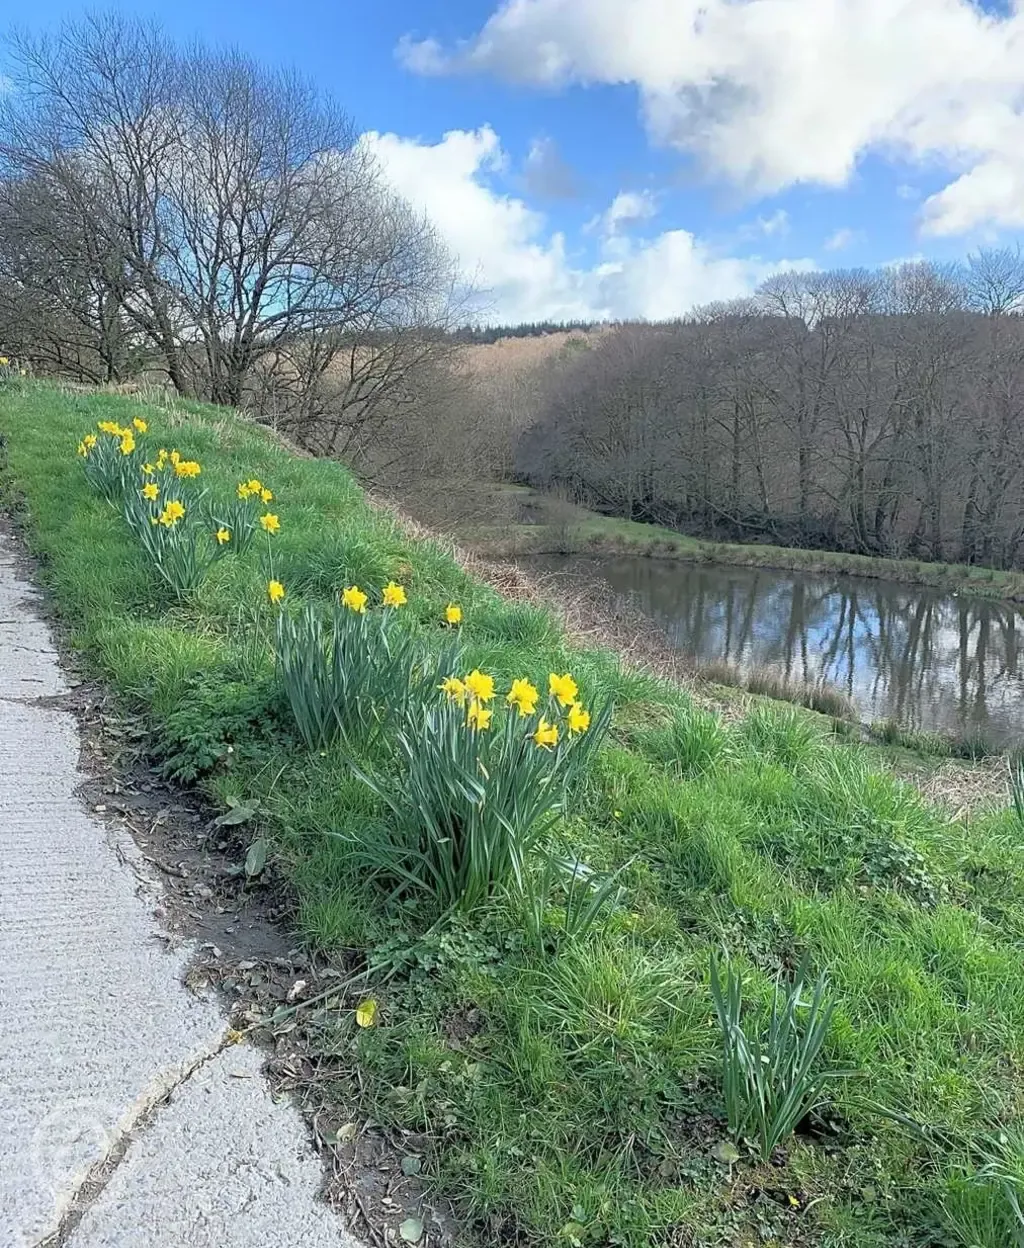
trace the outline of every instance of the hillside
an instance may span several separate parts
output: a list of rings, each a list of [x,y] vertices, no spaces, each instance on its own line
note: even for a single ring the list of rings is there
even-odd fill
[[[1020,1067],[1024,1056],[1024,814],[1012,808],[952,818],[803,711],[751,701],[727,724],[676,686],[569,640],[546,610],[505,599],[465,573],[439,545],[411,539],[394,517],[371,507],[341,464],[294,455],[269,433],[224,408],[85,393],[10,380],[0,390],[4,494],[74,645],[144,727],[149,762],[223,811],[248,809],[238,866],[258,841],[269,864],[236,887],[281,890],[291,930],[318,956],[323,998],[250,1024],[268,1041],[286,1034],[309,1058],[308,1102],[339,1127],[373,1124],[422,1171],[429,1207],[450,1200],[464,1243],[730,1247],[751,1244],[1004,1248],[1020,1235],[1024,1174]],[[334,700],[340,731],[315,728],[317,646],[300,646],[306,618],[343,639],[353,684]],[[176,593],[157,565],[189,540],[189,588]],[[146,484],[153,484],[152,539],[124,519]],[[104,482],[86,434],[110,456],[113,506],[89,482]],[[771,1005],[776,984],[790,1011],[772,1039]],[[737,996],[715,1008],[713,966]],[[762,1045],[751,1079],[744,1083],[743,1053]],[[323,1145],[344,1152],[345,1136],[335,1129]]]

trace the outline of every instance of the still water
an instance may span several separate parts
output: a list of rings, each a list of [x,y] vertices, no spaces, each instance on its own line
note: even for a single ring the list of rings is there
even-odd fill
[[[942,732],[979,731],[1004,743],[1024,739],[1024,674],[1021,661],[1022,625],[1021,612],[1011,605],[886,581],[707,565],[690,565],[640,557],[590,558],[544,556],[529,562],[546,570],[600,578],[652,618],[677,647],[701,662],[726,660],[744,669],[769,665],[793,679],[833,684],[850,695],[864,720],[894,719],[905,727]]]

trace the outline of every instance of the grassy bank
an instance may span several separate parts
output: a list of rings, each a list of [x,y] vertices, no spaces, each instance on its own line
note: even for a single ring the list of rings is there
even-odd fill
[[[29,543],[74,641],[111,685],[149,721],[155,765],[200,785],[214,802],[259,799],[259,827],[294,895],[294,923],[304,939],[368,978],[307,1024],[343,1112],[419,1133],[426,1179],[457,1202],[468,1242],[533,1245],[827,1245],[1007,1248],[1018,1234],[1012,1196],[1024,1192],[1021,1066],[1024,1050],[1024,826],[1010,809],[959,821],[925,806],[915,791],[874,770],[865,751],[827,739],[801,711],[761,707],[731,726],[693,705],[682,690],[621,667],[612,654],[574,649],[543,610],[509,603],[467,577],[439,547],[410,541],[392,519],[370,508],[343,467],[289,455],[266,433],[219,409],[155,410],[112,395],[68,395],[36,385],[0,391],[0,431],[6,440],[3,496],[20,510]],[[338,751],[303,747],[274,675],[263,549],[215,563],[194,597],[181,604],[161,588],[120,516],[88,487],[74,447],[99,419],[126,423],[141,413],[153,438],[200,462],[204,487],[227,495],[254,474],[271,487],[282,530],[273,537],[273,574],[287,590],[286,607],[334,602],[342,585],[400,582],[409,593],[402,624],[438,651],[452,639],[440,623],[449,602],[462,606],[463,665],[492,673],[503,691],[512,679],[572,671],[588,704],[615,700],[615,724],[604,746],[580,775],[557,831],[596,872],[617,871],[625,895],[577,936],[545,912],[537,930],[515,890],[447,920],[428,900],[380,886],[353,848],[390,816]],[[774,978],[789,979],[803,959],[835,1004],[818,1065],[837,1072],[819,1106],[766,1162],[728,1134],[722,1087],[722,1043],[709,984],[711,958],[724,948],[743,973],[747,1028],[766,1026]],[[389,773],[386,753],[368,745],[358,765]],[[357,1026],[356,1007],[369,993],[378,1006],[371,1026]]]
[[[606,516],[549,497],[528,487],[502,485],[489,492],[492,505],[495,494],[513,508],[529,509],[535,522],[529,523],[462,520],[459,529],[479,550],[494,556],[549,554],[635,555],[693,563],[705,563],[817,574],[842,573],[866,579],[880,579],[939,589],[945,593],[965,594],[1013,602],[1024,602],[1024,573],[968,565],[936,563],[912,559],[891,559],[834,551],[811,550],[766,544],[715,542],[691,537],[667,528]]]

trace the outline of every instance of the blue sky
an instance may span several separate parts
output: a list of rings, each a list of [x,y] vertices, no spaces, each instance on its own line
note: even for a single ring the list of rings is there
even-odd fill
[[[872,266],[910,257],[955,258],[980,245],[1016,241],[1024,228],[1024,15],[1017,2],[979,4],[966,0],[379,0],[299,0],[288,6],[261,0],[176,0],[176,4],[122,3],[106,7],[157,19],[176,37],[234,44],[265,62],[297,66],[336,96],[351,113],[400,190],[431,216],[480,289],[484,319],[659,316],[682,313],[695,303],[741,295],[778,267]],[[39,30],[95,6],[39,0],[22,19]]]

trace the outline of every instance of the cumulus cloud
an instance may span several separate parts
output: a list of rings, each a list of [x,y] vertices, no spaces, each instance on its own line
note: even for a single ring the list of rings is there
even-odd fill
[[[870,151],[946,166],[956,180],[923,203],[923,226],[933,234],[954,234],[986,223],[1014,228],[1024,221],[1024,5],[1014,3],[995,13],[970,0],[504,0],[477,33],[454,48],[406,39],[398,52],[405,65],[418,72],[484,71],[536,86],[552,88],[573,84],[634,84],[651,138],[697,157],[710,173],[762,195],[804,182],[840,188],[849,181],[860,158]]]
[[[622,191],[600,217],[606,228],[597,243],[597,253],[586,262],[569,254],[563,233],[551,230],[544,215],[501,188],[499,176],[509,163],[496,132],[488,125],[474,131],[451,131],[435,144],[395,135],[369,132],[361,140],[376,155],[393,186],[432,220],[458,260],[463,273],[479,287],[484,313],[494,321],[646,318],[657,319],[681,315],[697,304],[748,294],[760,281],[782,268],[814,267],[808,259],[768,263],[759,258],[723,255],[685,229],[668,230],[652,238],[634,239],[623,230],[627,224],[650,219],[656,209],[653,199],[644,192]]]
[[[608,236],[616,235],[625,228],[650,219],[656,215],[658,207],[651,192],[645,191],[622,191],[615,196],[607,210],[590,223],[590,228],[598,228]]]

